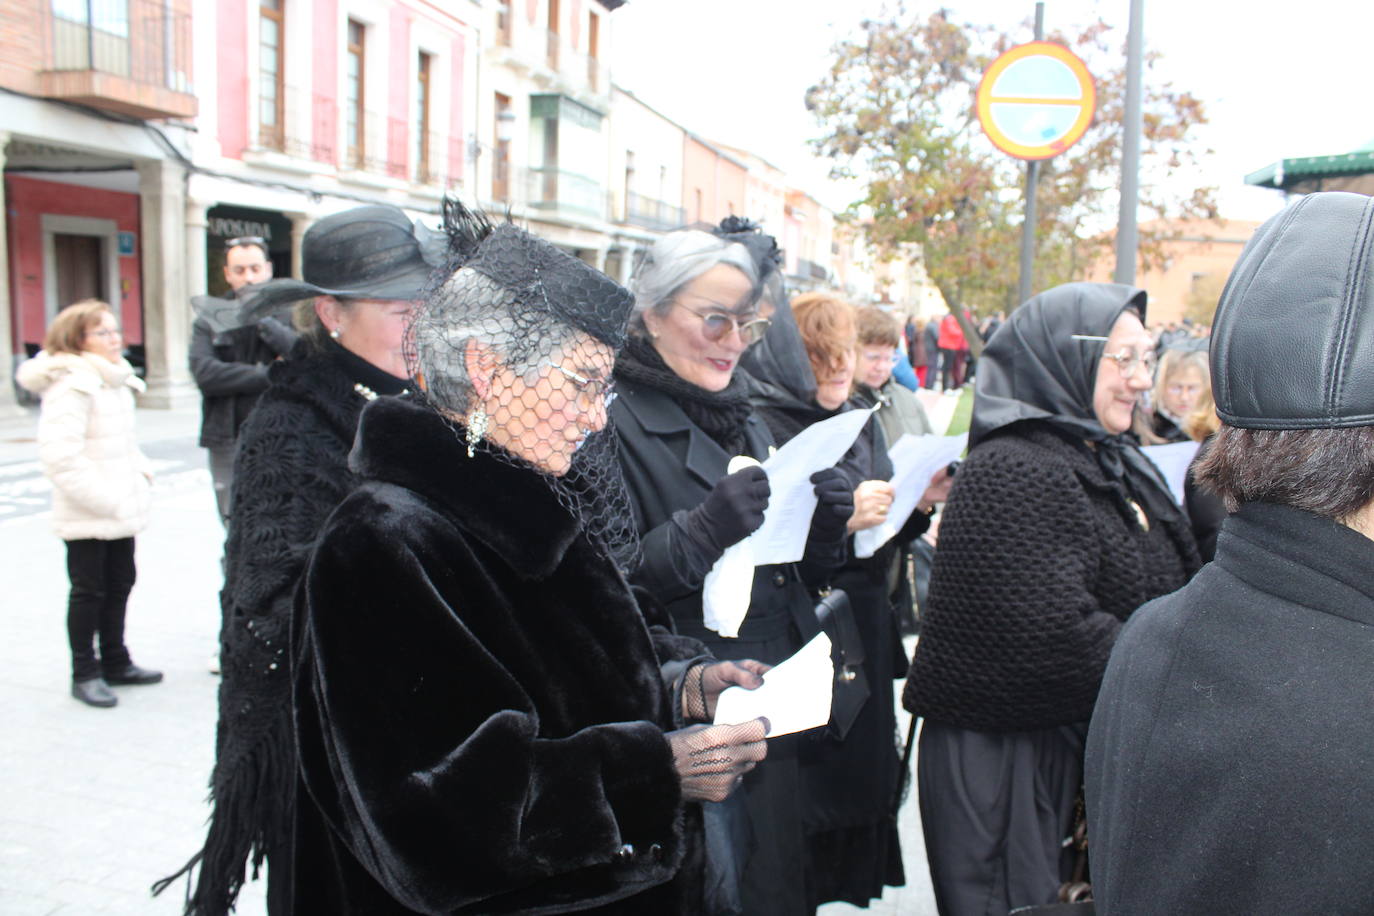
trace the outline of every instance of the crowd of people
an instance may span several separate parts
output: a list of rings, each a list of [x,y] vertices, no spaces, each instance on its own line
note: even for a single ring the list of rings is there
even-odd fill
[[[203,847],[157,891],[185,876],[187,914],[226,914],[265,865],[270,914],[566,912],[804,914],[831,900],[865,906],[907,879],[895,817],[906,781],[891,686],[921,725],[915,777],[929,871],[941,914],[993,916],[1059,904],[1114,914],[1367,912],[1374,889],[1362,860],[1374,837],[1364,772],[1374,542],[1374,200],[1319,192],[1262,226],[1238,262],[1210,328],[1150,325],[1146,292],[1109,282],[1061,284],[980,322],[952,314],[923,326],[827,292],[787,294],[777,242],[743,219],[663,235],[625,288],[541,238],[446,200],[442,232],[429,231],[390,206],[359,207],[318,221],[303,237],[303,279],[273,279],[262,239],[232,239],[225,250],[226,298],[198,305],[190,362],[205,397],[203,434],[226,535],[213,808]],[[137,533],[147,522],[152,474],[133,429],[135,377],[109,305],[91,299],[64,308],[18,381],[41,395],[40,458],[54,488],[54,529],[67,546],[73,696],[92,707],[115,706],[114,686],[158,683],[161,673],[135,665],[122,638]],[[814,506],[798,561],[755,566],[746,615],[733,637],[707,622],[707,579],[725,554],[760,528],[775,494],[761,462],[808,428],[857,409],[873,412],[843,459],[809,477]],[[773,737],[768,717],[714,725],[723,691],[751,689],[823,631],[843,657],[827,726]],[[872,556],[860,557],[854,537],[886,523],[897,496],[890,450],[903,436],[937,435],[914,388],[958,388],[973,378],[967,458],[925,479],[913,512]],[[1150,448],[1196,449],[1180,493]],[[927,594],[917,554],[942,506]],[[901,637],[919,604],[920,636],[909,659]]]

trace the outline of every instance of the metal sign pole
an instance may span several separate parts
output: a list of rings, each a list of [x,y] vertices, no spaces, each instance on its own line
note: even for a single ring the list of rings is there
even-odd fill
[[[1139,192],[1139,170],[1142,122],[1143,0],[1130,0],[1130,21],[1127,44],[1126,95],[1124,113],[1121,186],[1114,280],[1118,283],[1134,285],[1138,253],[1137,211]]]
[[[1025,196],[1025,210],[1021,243],[1018,294],[1018,304],[1028,300],[1032,293],[1036,226],[1036,203],[1039,160],[1031,159],[1027,164]],[[1034,38],[1037,42],[1043,39],[1044,2],[1036,2],[1035,14]]]

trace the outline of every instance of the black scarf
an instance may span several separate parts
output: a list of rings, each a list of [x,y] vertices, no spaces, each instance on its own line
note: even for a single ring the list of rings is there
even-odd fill
[[[638,383],[667,394],[683,411],[691,421],[731,456],[742,454],[746,443],[745,424],[752,410],[740,373],[736,372],[728,386],[720,392],[708,391],[685,380],[670,369],[648,339],[632,335],[616,361],[614,376],[626,381]]]
[[[1106,347],[1102,340],[1073,340],[1073,334],[1107,337],[1121,312],[1133,306],[1145,320],[1146,292],[1117,283],[1066,283],[1033,297],[1015,311],[984,350],[975,381],[975,400],[969,436],[969,448],[995,431],[1022,421],[1037,420],[1092,444],[1099,465],[1108,479],[1123,485],[1130,497],[1142,505],[1153,520],[1178,521],[1181,513],[1160,473],[1128,434],[1110,435],[1099,423],[1092,407],[1098,367]]]

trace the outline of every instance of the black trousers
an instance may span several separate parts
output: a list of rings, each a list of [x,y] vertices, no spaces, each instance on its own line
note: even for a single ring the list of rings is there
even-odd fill
[[[103,671],[117,671],[132,662],[124,643],[124,631],[127,600],[135,580],[134,539],[130,537],[116,540],[83,539],[67,541],[67,567],[71,584],[67,622],[74,681],[87,680],[101,676]],[[99,655],[94,651],[97,635],[99,642]]]

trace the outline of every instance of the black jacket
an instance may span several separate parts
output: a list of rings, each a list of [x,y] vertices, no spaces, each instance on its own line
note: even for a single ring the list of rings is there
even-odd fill
[[[378,400],[364,414],[352,463],[365,482],[335,511],[323,531],[298,596],[293,695],[304,797],[296,810],[296,913],[348,914],[561,912],[597,908],[629,913],[695,912],[698,908],[675,894],[701,882],[697,871],[666,887],[685,859],[684,806],[665,731],[676,725],[673,664],[666,671],[628,585],[539,476],[482,452],[471,458],[448,422],[430,409],[401,398]],[[698,644],[662,634],[658,647],[678,659],[701,652]]]
[[[958,474],[942,520],[922,632],[904,691],[904,704],[912,713],[962,728],[995,731],[1031,730],[1088,721],[1114,640],[1123,621],[1144,602],[1182,586],[1200,564],[1185,518],[1169,523],[1153,520],[1145,531],[1123,485],[1107,478],[1087,444],[1038,421],[1023,421],[994,432],[972,449]]]
[[[622,381],[611,410],[618,439],[620,458],[642,542],[643,561],[631,579],[666,604],[679,632],[703,640],[719,658],[754,658],[772,664],[784,660],[818,631],[813,603],[793,566],[761,566],[755,573],[750,609],[737,639],[726,639],[704,627],[701,589],[709,567],[698,569],[689,553],[674,548],[674,538],[680,533],[671,516],[698,507],[715,484],[726,475],[730,456],[694,424],[668,395],[638,384]],[[773,439],[758,416],[749,416],[746,433],[746,453],[761,461],[767,459]]]
[[[203,447],[224,447],[233,446],[245,421],[261,394],[269,386],[268,369],[278,356],[260,337],[255,324],[216,333],[204,318],[193,320],[189,358],[190,370],[203,396],[201,430],[198,444]]]
[[[1374,911],[1374,872],[1368,865],[1374,842],[1374,719],[1369,716],[1374,653],[1374,541],[1338,523],[1286,507],[1251,503],[1224,521],[1215,558],[1187,587],[1142,607],[1124,628],[1111,657],[1089,734],[1085,776],[1096,911],[1111,916],[1134,914],[1366,914]]]

